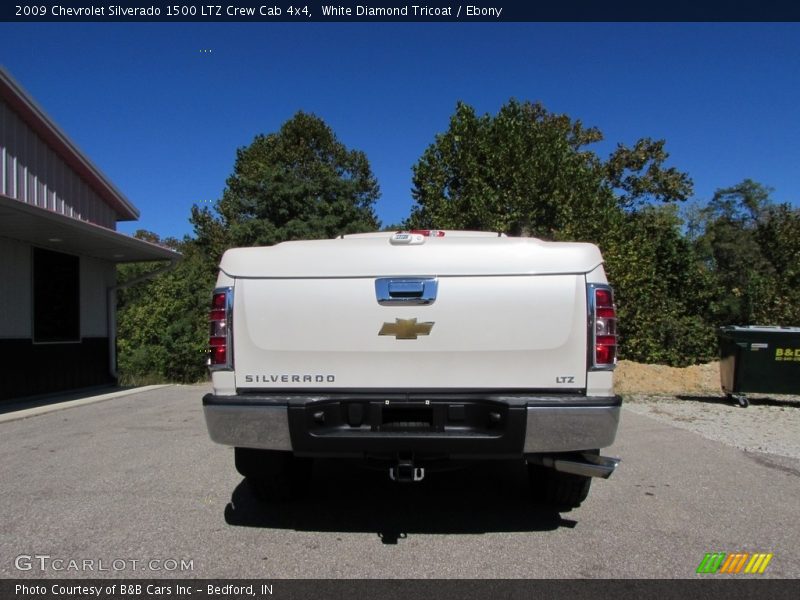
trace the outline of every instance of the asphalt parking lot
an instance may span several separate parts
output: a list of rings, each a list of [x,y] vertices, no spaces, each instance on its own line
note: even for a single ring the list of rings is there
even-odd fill
[[[393,485],[383,472],[356,469],[342,463],[319,461],[315,466],[312,496],[291,505],[264,506],[257,503],[233,466],[232,450],[212,443],[206,433],[200,400],[206,386],[169,386],[0,423],[0,576],[8,578],[127,577],[261,578],[691,578],[706,552],[767,552],[775,555],[762,577],[800,577],[800,460],[746,452],[625,410],[616,445],[603,453],[622,457],[622,464],[609,481],[595,481],[588,499],[578,510],[560,513],[532,504],[525,472],[520,465],[494,463],[431,475],[418,485]]]

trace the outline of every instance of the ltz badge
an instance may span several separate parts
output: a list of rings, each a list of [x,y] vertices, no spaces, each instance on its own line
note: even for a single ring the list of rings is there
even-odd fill
[[[412,340],[417,339],[419,335],[429,335],[435,322],[418,322],[416,318],[411,319],[396,319],[394,323],[384,323],[378,334],[381,336],[395,336],[396,339]]]

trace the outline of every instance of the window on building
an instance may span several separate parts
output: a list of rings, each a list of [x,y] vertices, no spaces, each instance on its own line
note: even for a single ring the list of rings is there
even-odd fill
[[[79,257],[37,248],[34,248],[33,259],[33,329],[35,342],[71,342],[80,341],[80,306]]]

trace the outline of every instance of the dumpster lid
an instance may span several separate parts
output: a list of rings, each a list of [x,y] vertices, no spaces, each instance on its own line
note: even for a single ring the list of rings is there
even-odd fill
[[[766,333],[776,333],[780,332],[793,333],[800,333],[800,327],[796,326],[777,326],[755,325],[751,325],[747,326],[726,326],[719,328],[723,332],[743,332]]]

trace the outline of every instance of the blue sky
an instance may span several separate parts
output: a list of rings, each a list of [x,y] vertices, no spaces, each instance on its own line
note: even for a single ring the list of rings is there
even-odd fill
[[[473,105],[481,113],[495,113],[510,97],[541,102],[549,109],[601,128],[606,139],[594,149],[605,157],[619,142],[631,144],[640,137],[666,138],[671,165],[691,174],[698,201],[707,200],[716,188],[730,186],[748,177],[775,188],[774,199],[800,205],[800,24],[429,23],[254,23],[250,24],[196,23],[121,24],[113,23],[0,24],[0,61],[61,127],[142,212],[138,223],[120,223],[120,230],[133,233],[138,227],[177,237],[192,232],[187,219],[192,205],[217,200],[232,169],[236,149],[249,144],[256,134],[274,132],[299,109],[321,116],[348,147],[366,151],[383,192],[375,209],[384,224],[397,223],[410,212],[411,168],[437,132],[444,131],[458,99]]]

